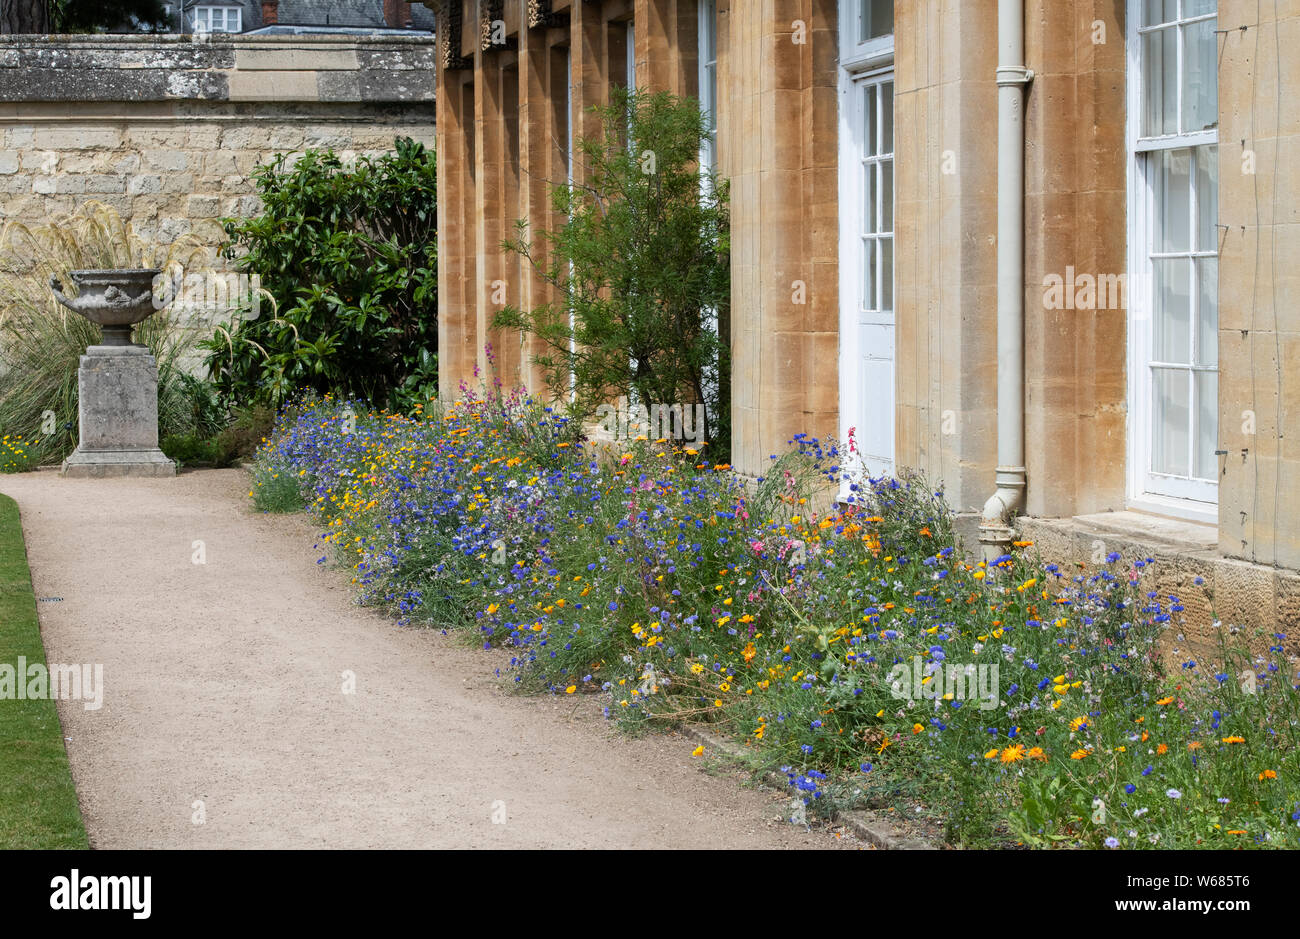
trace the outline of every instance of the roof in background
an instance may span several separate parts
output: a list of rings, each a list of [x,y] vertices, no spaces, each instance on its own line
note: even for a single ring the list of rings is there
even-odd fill
[[[387,28],[383,13],[383,0],[296,0],[280,0],[278,18],[280,26],[348,27]],[[432,31],[436,22],[433,11],[419,3],[412,3],[411,8],[411,17],[414,28]]]
[[[245,31],[244,35],[309,35],[330,34],[392,36],[409,35],[413,36],[426,35],[433,35],[433,30],[414,28],[404,28],[398,29],[382,27],[347,26],[325,26],[282,24],[276,24]]]

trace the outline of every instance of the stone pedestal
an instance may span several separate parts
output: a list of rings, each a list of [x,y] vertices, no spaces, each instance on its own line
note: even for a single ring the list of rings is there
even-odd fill
[[[89,346],[79,362],[79,445],[63,464],[62,475],[75,478],[173,476],[177,466],[158,448],[158,425],[157,362],[145,346],[100,346]]]

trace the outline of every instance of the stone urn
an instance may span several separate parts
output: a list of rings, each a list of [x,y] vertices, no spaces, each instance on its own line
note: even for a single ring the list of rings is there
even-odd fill
[[[50,285],[59,303],[103,328],[102,344],[89,346],[81,358],[78,373],[79,395],[79,444],[63,465],[62,475],[74,478],[124,476],[174,476],[176,466],[158,447],[158,364],[145,345],[131,343],[132,328],[167,304],[155,301],[153,285],[161,270],[78,270],[69,273],[79,292],[75,298],[67,298],[57,277],[51,277]]]
[[[50,279],[50,285],[58,302],[103,328],[103,346],[131,346],[132,326],[146,319],[160,308],[154,301],[153,284],[162,271],[153,269],[131,270],[78,270],[69,272],[79,291],[77,298],[69,298],[63,294],[63,284],[53,275]]]

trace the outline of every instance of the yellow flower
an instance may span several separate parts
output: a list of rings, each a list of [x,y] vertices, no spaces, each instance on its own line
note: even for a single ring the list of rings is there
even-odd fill
[[[1026,757],[1043,762],[1047,762],[1047,756],[1042,748],[1036,746],[1027,750]]]
[[[571,685],[566,688],[565,694],[571,694],[575,693],[577,689],[575,685]]]
[[[692,752],[692,757],[698,757],[702,756],[705,751],[704,745],[700,745],[695,748]]]
[[[1088,751],[1084,749],[1080,749],[1073,752],[1071,755],[1071,760],[1079,760],[1083,759],[1088,755]]]
[[[1010,764],[1024,759],[1025,750],[1024,746],[1020,744],[1015,744],[1004,749],[1001,754],[1001,762],[1004,764]]]
[[[1259,774],[1259,781],[1263,781],[1265,779],[1278,779],[1278,774],[1273,770],[1269,769],[1264,771]]]
[[[984,759],[992,759],[998,756],[999,752],[998,748],[995,747],[984,754]]]
[[[920,723],[914,723],[912,729],[914,735],[920,734],[925,730],[924,726]]]
[[[1175,697],[1171,695],[1160,699],[1155,702],[1159,706],[1166,706],[1174,702]]]

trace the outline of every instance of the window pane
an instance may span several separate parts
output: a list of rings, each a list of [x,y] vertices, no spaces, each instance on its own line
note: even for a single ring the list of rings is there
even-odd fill
[[[1154,361],[1187,364],[1191,364],[1191,307],[1190,296],[1192,265],[1189,259],[1158,259],[1153,262],[1155,280]]]
[[[715,0],[701,0],[700,6],[701,10],[701,23],[702,27],[700,39],[700,54],[707,63],[716,59],[716,42],[715,38],[716,24],[716,17]]]
[[[881,153],[892,153],[894,148],[893,137],[893,99],[894,87],[892,82],[885,82],[879,86],[881,118],[882,127],[880,137]]]
[[[1218,251],[1217,207],[1218,173],[1217,146],[1207,146],[1196,149],[1197,177],[1196,181],[1197,193],[1198,221],[1196,249],[1202,251]]]
[[[877,88],[873,85],[864,85],[865,104],[864,108],[865,124],[866,155],[873,156],[877,154],[878,127]]]
[[[1190,175],[1191,167],[1190,150],[1161,150],[1155,161],[1155,177],[1154,184],[1156,201],[1154,243],[1154,250],[1159,253],[1190,250]]]
[[[1184,50],[1183,63],[1182,132],[1192,132],[1217,127],[1217,44],[1215,32],[1217,20],[1206,20],[1183,28]]]
[[[865,310],[875,310],[875,298],[874,291],[876,264],[876,243],[874,239],[863,238],[864,262],[863,266],[864,274],[861,308]]]
[[[1183,17],[1188,18],[1217,12],[1218,0],[1183,0]]]
[[[865,195],[864,214],[864,233],[874,233],[878,231],[877,222],[877,208],[879,204],[879,196],[877,172],[876,164],[865,164],[864,169]]]
[[[1214,452],[1217,448],[1217,372],[1196,372],[1195,377],[1196,399],[1196,422],[1195,477],[1213,480],[1217,479],[1217,459]]]
[[[1177,133],[1177,29],[1171,27],[1142,35],[1143,76],[1143,97],[1144,101],[1142,135],[1147,137]]]
[[[892,159],[881,163],[880,213],[882,232],[893,232],[893,225],[894,190],[893,179],[893,164]]]
[[[884,238],[880,240],[881,254],[881,261],[879,269],[880,276],[881,298],[880,308],[883,312],[893,310],[893,238]]]
[[[861,42],[891,34],[893,30],[893,0],[861,0],[861,13],[859,21],[860,26],[858,41]]]
[[[1201,258],[1196,261],[1198,280],[1197,343],[1196,365],[1217,366],[1217,258]]]
[[[1157,25],[1161,23],[1173,21],[1177,15],[1177,0],[1144,0],[1142,25]]]
[[[1182,370],[1153,368],[1153,443],[1152,468],[1153,472],[1182,476],[1188,476],[1189,412],[1189,372]]]

